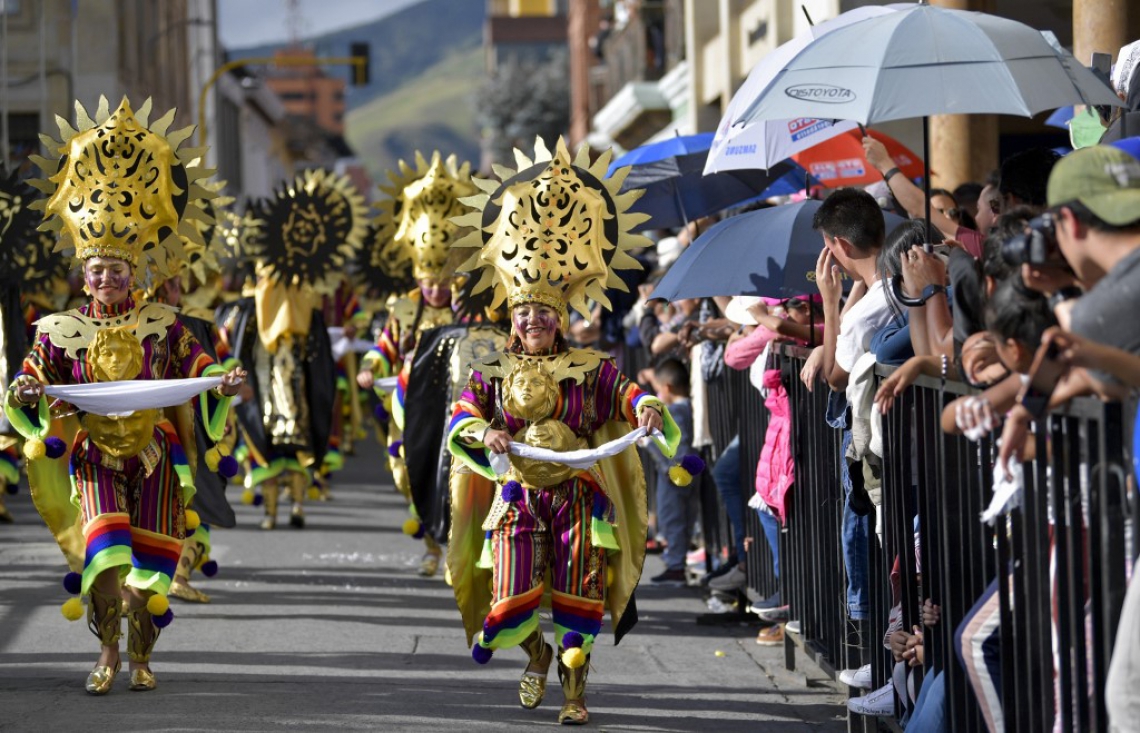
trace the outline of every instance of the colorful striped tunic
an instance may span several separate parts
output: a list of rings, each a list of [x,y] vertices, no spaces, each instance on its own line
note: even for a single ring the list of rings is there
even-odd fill
[[[129,586],[166,594],[175,571],[185,533],[185,504],[195,490],[187,459],[172,423],[161,418],[153,429],[153,440],[136,456],[117,458],[100,449],[85,428],[77,433],[71,447],[70,473],[73,503],[82,510],[87,549],[83,577],[83,592],[87,592],[98,573],[113,567],[122,568]],[[193,336],[175,317],[162,333],[150,333],[141,340],[143,358],[138,380],[156,380],[208,376],[222,371]],[[73,349],[73,357],[47,333],[39,333],[18,377],[25,374],[44,384],[84,384],[98,381],[87,348]],[[127,321],[137,306],[131,298],[113,307],[93,302],[70,313],[107,322],[108,328]],[[20,407],[20,422],[34,429],[39,421],[37,405]],[[218,422],[216,415],[206,425]]]

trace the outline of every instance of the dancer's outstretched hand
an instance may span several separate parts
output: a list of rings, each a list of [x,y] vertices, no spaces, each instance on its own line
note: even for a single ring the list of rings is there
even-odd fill
[[[242,385],[245,381],[248,375],[246,371],[240,367],[236,367],[224,375],[219,390],[225,396],[232,397],[238,394]]]
[[[495,454],[505,454],[510,452],[511,435],[507,431],[488,428],[485,432],[483,438],[483,444]]]

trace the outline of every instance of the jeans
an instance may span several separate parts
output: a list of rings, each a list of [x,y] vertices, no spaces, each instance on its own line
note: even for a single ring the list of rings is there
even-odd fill
[[[778,579],[780,575],[779,552],[780,521],[773,515],[767,512],[756,510],[766,538],[770,548],[773,561],[773,570],[774,576]]]
[[[662,556],[666,568],[670,570],[677,569],[684,570],[693,527],[693,516],[690,510],[690,488],[676,486],[670,479],[667,473],[659,470],[657,474],[657,488],[656,493],[658,530],[664,537],[667,544]]]
[[[868,619],[869,599],[869,572],[868,563],[869,541],[869,516],[860,516],[851,509],[850,501],[853,488],[849,468],[844,456],[852,440],[851,430],[844,430],[840,460],[840,474],[845,500],[843,506],[841,533],[841,540],[847,578],[847,597],[848,615],[853,620],[864,620]]]
[[[946,703],[945,676],[944,672],[940,671],[925,678],[913,711],[905,727],[917,733],[940,733],[946,730]]]
[[[740,438],[736,436],[718,457],[712,470],[712,475],[724,505],[732,530],[736,557],[741,560],[744,556],[744,506],[741,489],[740,446]]]

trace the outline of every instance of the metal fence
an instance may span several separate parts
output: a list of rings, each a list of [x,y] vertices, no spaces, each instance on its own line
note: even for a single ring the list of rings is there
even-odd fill
[[[944,404],[968,391],[964,385],[923,378],[903,394],[883,421],[882,501],[873,514],[868,561],[871,587],[869,620],[860,625],[848,621],[840,530],[844,496],[840,481],[841,433],[826,424],[827,387],[808,391],[798,377],[806,351],[784,347],[780,362],[791,405],[796,482],[788,497],[788,522],[782,531],[780,580],[783,597],[803,629],[798,641],[788,635],[788,664],[794,666],[796,643],[828,673],[870,662],[876,687],[890,681],[895,662],[883,643],[891,608],[898,602],[904,630],[921,625],[921,603],[927,598],[941,607],[941,623],[925,630],[926,667],[915,672],[915,683],[935,673],[944,674],[949,731],[981,731],[987,729],[968,675],[958,657],[959,628],[991,584],[996,584],[993,607],[1000,615],[1000,704],[1007,732],[1050,730],[1055,717],[1062,731],[1107,731],[1104,703],[1105,680],[1129,572],[1138,549],[1133,535],[1138,501],[1129,466],[1121,407],[1083,398],[1047,420],[1036,433],[1036,459],[1024,464],[1025,488],[1020,506],[1007,511],[991,526],[979,520],[992,498],[996,448],[989,438],[976,443],[942,433],[939,419]],[[718,449],[740,434],[742,502],[749,498],[768,419],[760,397],[743,373],[728,371],[720,383],[709,384],[709,408]],[[747,561],[750,596],[767,596],[776,589],[770,558],[755,512],[745,507],[747,533],[755,539]],[[722,512],[704,518],[706,544],[714,554],[731,548],[731,532]],[[851,717],[851,730],[898,726]],[[892,591],[891,572],[895,570],[898,590]],[[880,366],[879,378],[891,372]]]

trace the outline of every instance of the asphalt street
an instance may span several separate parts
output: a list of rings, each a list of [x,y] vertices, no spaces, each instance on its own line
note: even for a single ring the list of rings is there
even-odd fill
[[[0,731],[268,731],[293,730],[520,731],[555,726],[562,695],[553,671],[544,706],[530,712],[517,705],[516,683],[526,661],[520,649],[497,654],[485,668],[472,663],[450,590],[441,577],[425,579],[416,575],[421,545],[400,532],[407,512],[380,465],[380,449],[367,442],[336,478],[331,502],[308,504],[308,527],[259,531],[259,509],[238,505],[239,527],[215,532],[213,556],[222,568],[212,580],[195,575],[195,584],[214,598],[207,606],[172,600],[177,620],[163,633],[151,662],[160,686],[151,693],[128,692],[125,665],[111,694],[97,698],[86,695],[82,686],[99,648],[83,622],[67,623],[58,610],[66,595],[59,582],[65,570],[61,555],[32,506],[26,490],[7,498],[17,523],[0,526]],[[604,635],[594,653],[588,699],[592,729],[603,731],[845,731],[843,699],[834,688],[782,671],[782,650],[755,645],[756,626],[698,626],[693,619],[706,610],[698,589],[646,587],[638,589],[641,623],[617,648]],[[662,570],[658,557],[649,557],[646,578]],[[231,501],[237,502],[241,489],[231,486]]]

